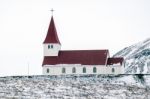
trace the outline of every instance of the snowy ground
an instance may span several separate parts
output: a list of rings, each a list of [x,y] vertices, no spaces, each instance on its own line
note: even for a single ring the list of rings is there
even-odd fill
[[[0,77],[0,99],[28,99],[150,99],[150,83],[149,85],[150,79],[150,75],[115,75],[90,75],[86,76],[80,75],[80,77],[70,75],[68,76],[28,76],[30,77],[24,76],[4,77]]]

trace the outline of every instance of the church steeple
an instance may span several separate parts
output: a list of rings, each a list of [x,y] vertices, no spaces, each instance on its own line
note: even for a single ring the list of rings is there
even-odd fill
[[[46,43],[54,43],[61,44],[58,37],[57,32],[54,21],[53,16],[51,18],[50,24],[48,30],[47,35],[43,43],[45,44]]]
[[[44,56],[58,56],[59,52],[61,48],[61,46],[57,33],[54,21],[53,17],[52,15],[51,19],[47,34],[47,35],[43,43],[44,51]]]

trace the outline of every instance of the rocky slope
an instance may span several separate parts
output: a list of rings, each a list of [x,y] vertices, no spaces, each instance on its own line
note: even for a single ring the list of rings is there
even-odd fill
[[[83,76],[85,75],[76,76],[69,75],[65,76],[31,76],[27,77],[23,76],[9,77],[0,77],[0,99],[150,99],[150,84],[148,83],[150,80],[150,75],[89,75]]]
[[[131,46],[125,48],[114,55],[115,57],[119,56],[124,57],[125,61],[125,73],[131,73],[135,74],[135,73],[139,74],[138,73],[146,74],[148,73],[149,75],[150,71],[150,38],[142,42],[140,42]]]

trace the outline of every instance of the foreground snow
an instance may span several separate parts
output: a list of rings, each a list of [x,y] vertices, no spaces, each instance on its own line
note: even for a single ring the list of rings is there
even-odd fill
[[[1,77],[0,80],[0,99],[6,98],[23,99],[35,99],[39,98],[46,99],[150,99],[150,89],[149,91],[150,85],[150,84],[147,83],[150,81],[150,75],[99,75],[90,75],[86,76],[80,75],[79,77],[70,75],[68,76],[28,76],[30,77],[25,76],[5,77]]]

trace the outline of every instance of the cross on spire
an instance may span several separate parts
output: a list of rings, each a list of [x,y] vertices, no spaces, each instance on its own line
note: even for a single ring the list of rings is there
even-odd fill
[[[53,15],[52,14],[51,19],[48,30],[47,35],[43,43],[45,44],[48,43],[54,43],[61,44],[58,37],[57,32],[54,21]],[[51,9],[53,10],[49,10],[53,12],[55,10]]]
[[[52,12],[52,16],[54,11],[53,9],[53,7],[50,11]]]

